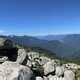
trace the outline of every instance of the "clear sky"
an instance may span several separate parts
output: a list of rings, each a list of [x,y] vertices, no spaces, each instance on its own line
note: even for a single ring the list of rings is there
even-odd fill
[[[75,33],[80,33],[80,0],[0,0],[0,34],[9,34],[26,35],[41,35],[54,34],[58,34]]]

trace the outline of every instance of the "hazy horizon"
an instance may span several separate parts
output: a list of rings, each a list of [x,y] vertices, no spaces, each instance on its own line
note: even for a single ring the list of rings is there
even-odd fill
[[[55,35],[71,35],[75,34],[76,35],[80,34],[80,33],[49,33],[43,34],[45,33],[41,34],[36,34],[38,33],[34,34],[31,34],[27,33],[29,34],[23,33],[24,34],[20,33],[16,33],[18,34],[12,33],[10,33],[6,32],[8,33],[4,32],[0,32],[0,35],[4,35],[9,36],[9,35],[22,36],[42,36]]]

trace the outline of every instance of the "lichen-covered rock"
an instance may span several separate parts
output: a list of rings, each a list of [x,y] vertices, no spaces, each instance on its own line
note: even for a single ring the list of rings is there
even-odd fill
[[[31,80],[32,74],[33,74],[31,70],[29,70],[31,69],[25,66],[23,66],[15,62],[11,62],[8,61],[4,62],[4,63],[0,65],[0,80]]]

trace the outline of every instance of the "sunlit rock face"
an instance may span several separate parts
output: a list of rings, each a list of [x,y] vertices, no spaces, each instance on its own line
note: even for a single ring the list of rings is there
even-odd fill
[[[56,63],[54,61],[51,61],[47,62],[47,63],[43,65],[44,71],[45,76],[46,75],[55,71],[55,67]]]
[[[57,75],[59,77],[64,75],[64,67],[62,66],[56,66],[55,75]]]
[[[43,80],[43,78],[42,77],[38,77],[37,75],[36,80]]]
[[[74,72],[70,70],[66,70],[64,73],[64,79],[67,80],[75,80],[75,73]]]
[[[27,63],[28,58],[27,53],[24,49],[18,49],[17,55],[17,59],[16,62],[20,64],[26,65]]]
[[[29,70],[31,69],[26,66],[23,66],[17,63],[13,62],[6,61],[5,63],[4,61],[4,63],[0,65],[0,80],[31,80],[32,74],[33,74],[31,70]]]

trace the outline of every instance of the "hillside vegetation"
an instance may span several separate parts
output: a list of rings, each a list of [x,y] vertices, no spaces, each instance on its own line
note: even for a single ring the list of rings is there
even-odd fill
[[[60,37],[60,40],[52,40],[50,41],[38,39],[34,37],[28,36],[0,36],[2,38],[4,38],[0,40],[2,41],[0,42],[4,42],[4,39],[9,39],[10,40],[14,42],[14,47],[15,45],[19,48],[21,48],[21,46],[26,48],[27,49],[41,52],[42,50],[43,52],[44,53],[49,52],[45,55],[49,54],[47,55],[51,56],[49,55],[54,55],[54,54],[59,58],[66,60],[68,60],[72,62],[76,62],[76,63],[80,64],[80,48],[79,47],[80,43],[79,45],[80,39],[80,35],[66,35],[62,37],[61,35],[62,39]],[[3,44],[1,43],[0,43],[1,45]]]

